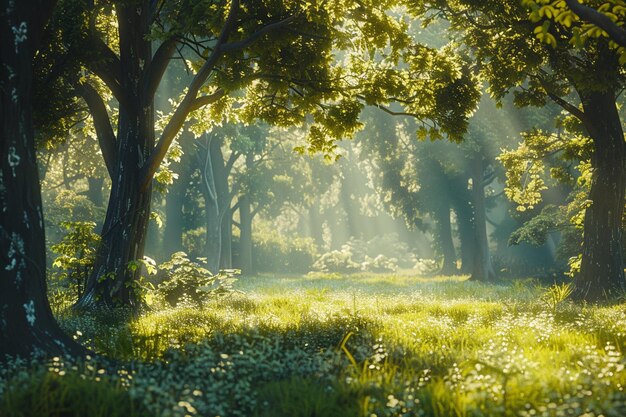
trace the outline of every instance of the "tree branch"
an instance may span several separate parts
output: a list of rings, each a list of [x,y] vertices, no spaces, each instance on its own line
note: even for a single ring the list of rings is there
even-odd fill
[[[197,110],[207,105],[214,103],[225,95],[225,90],[219,89],[213,93],[209,95],[196,98],[190,106],[190,112]]]
[[[147,75],[145,78],[144,91],[144,96],[150,98],[154,97],[172,56],[176,50],[177,44],[178,42],[176,38],[170,38],[161,44],[155,53],[150,64]]]
[[[139,180],[139,184],[140,190],[146,190],[166,154],[174,138],[184,123],[188,114],[192,111],[198,92],[211,73],[216,63],[222,55],[221,46],[227,41],[235,23],[237,11],[239,7],[239,0],[232,0],[228,16],[218,38],[214,49],[211,54],[195,76],[190,85],[187,93],[175,111],[172,117],[164,129],[155,148],[146,162],[141,169]]]
[[[87,46],[93,49],[98,59],[85,63],[91,70],[95,74],[104,82],[121,105],[125,105],[129,102],[126,98],[126,94],[121,87],[120,81],[121,79],[121,66],[119,58],[98,36],[92,36],[88,42]]]
[[[230,156],[226,164],[225,165],[225,169],[228,174],[231,172],[234,164],[239,158],[242,154],[242,153],[234,151],[233,151]]]
[[[99,144],[110,178],[114,178],[114,163],[117,159],[116,138],[110,120],[105,104],[97,91],[88,83],[74,85],[76,93],[84,99],[88,106],[93,119]]]
[[[621,46],[626,47],[626,30],[615,23],[607,16],[593,8],[582,4],[577,0],[565,0],[566,3],[571,10],[581,19],[597,26],[606,32],[611,38],[613,40]]]

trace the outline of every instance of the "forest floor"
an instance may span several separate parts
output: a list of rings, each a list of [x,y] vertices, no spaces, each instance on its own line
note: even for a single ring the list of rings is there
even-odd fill
[[[130,321],[122,318],[78,316],[62,305],[55,305],[55,311],[64,329],[98,353],[119,360],[121,368],[115,374],[90,362],[74,364],[58,357],[46,366],[18,363],[0,372],[0,416],[249,416],[253,417],[512,416],[551,416],[620,417],[626,415],[626,351],[626,304],[595,306],[574,304],[532,280],[518,280],[499,285],[487,285],[456,278],[374,274],[346,276],[318,274],[304,277],[242,277],[235,285],[241,292],[208,301],[201,306],[159,307]]]

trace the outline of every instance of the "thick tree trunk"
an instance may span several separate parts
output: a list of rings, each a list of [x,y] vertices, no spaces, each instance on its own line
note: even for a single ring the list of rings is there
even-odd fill
[[[117,175],[113,180],[112,188],[102,233],[100,246],[97,252],[94,270],[88,280],[85,293],[77,303],[76,307],[83,308],[124,306],[138,309],[140,303],[133,284],[139,279],[141,268],[134,267],[136,261],[143,259],[145,241],[149,220],[151,196],[151,188],[141,193],[139,189],[139,172],[137,168],[141,157],[138,152],[137,144],[139,135],[149,135],[148,131],[138,132],[132,128],[137,125],[136,121],[130,122],[121,111],[120,116],[121,129],[118,142],[122,145],[118,148],[120,159],[116,170]]]
[[[496,276],[491,261],[489,250],[489,244],[486,225],[486,212],[484,188],[483,182],[484,172],[484,166],[481,156],[477,155],[472,158],[470,170],[472,177],[472,200],[474,208],[474,256],[473,267],[470,279],[475,281],[488,282],[495,280]]]
[[[445,275],[453,275],[457,273],[456,260],[456,255],[452,235],[452,231],[450,217],[450,209],[448,205],[435,213],[437,226],[437,237],[442,257],[442,264],[440,274]]]
[[[55,355],[64,354],[80,355],[87,352],[61,331],[53,316],[47,298],[46,287],[45,239],[43,221],[41,193],[36,160],[32,114],[32,59],[35,53],[38,39],[55,2],[51,1],[25,2],[1,0],[0,20],[0,109],[0,361],[4,361],[7,355],[28,356],[35,354]]]
[[[117,158],[112,181],[112,188],[102,233],[101,244],[97,252],[94,270],[87,281],[85,294],[77,301],[76,308],[83,309],[123,306],[138,309],[141,303],[136,286],[141,270],[135,262],[143,259],[145,240],[150,214],[151,186],[142,191],[140,171],[154,147],[154,118],[153,97],[143,90],[145,72],[144,68],[148,67],[152,57],[150,40],[145,38],[149,25],[148,1],[142,1],[140,6],[117,6],[120,41],[121,88],[125,95],[126,102],[120,105],[117,144]]]
[[[616,98],[613,91],[581,94],[586,121],[585,125],[593,140],[594,152],[592,159],[593,175],[589,199],[591,203],[585,213],[584,234],[581,269],[575,278],[575,298],[590,301],[597,301],[615,297],[623,293],[626,288],[623,266],[622,237],[622,225],[624,206],[624,192],[626,185],[626,175],[624,135],[615,103]]]

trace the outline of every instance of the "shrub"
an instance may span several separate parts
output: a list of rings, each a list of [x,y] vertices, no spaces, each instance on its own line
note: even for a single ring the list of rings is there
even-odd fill
[[[198,263],[190,260],[184,252],[177,252],[172,255],[170,260],[159,265],[159,269],[164,270],[168,278],[156,287],[156,293],[173,306],[175,306],[182,302],[188,302],[194,305],[201,305],[211,296],[218,296],[233,292],[232,283],[236,280],[237,270],[222,270],[219,274],[215,275]]]
[[[95,222],[75,221],[61,222],[60,226],[67,232],[58,243],[51,246],[52,252],[58,256],[53,260],[52,265],[51,277],[58,284],[64,288],[68,288],[79,298],[82,294],[86,280],[91,272],[95,261],[95,256],[97,247],[100,241],[100,236],[94,232],[96,226]]]
[[[51,242],[57,242],[61,240],[67,229],[61,224],[65,221],[69,220],[73,222],[97,222],[104,217],[104,208],[95,206],[87,197],[70,190],[62,190],[55,194],[50,191],[45,193],[44,198],[46,202],[45,207],[46,238]]]
[[[359,272],[361,269],[361,265],[353,260],[353,254],[345,246],[340,250],[333,250],[322,255],[317,259],[313,265],[314,270],[328,273],[332,272],[339,273],[350,273]]]
[[[317,247],[312,238],[291,238],[280,234],[274,231],[255,233],[253,243],[253,263],[254,269],[261,272],[305,273],[310,271],[317,254]]]
[[[408,267],[413,266],[416,261],[415,256],[409,251],[408,246],[403,242],[399,242],[396,234],[388,234],[366,242],[360,239],[352,238],[342,246],[340,250],[334,250],[321,255],[313,265],[313,270],[325,272],[352,273],[361,271],[368,272],[395,272],[399,266]]]

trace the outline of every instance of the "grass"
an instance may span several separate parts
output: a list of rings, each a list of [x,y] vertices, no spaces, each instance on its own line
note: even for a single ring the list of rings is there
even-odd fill
[[[0,373],[0,415],[19,415],[16,408],[30,398],[52,396],[61,381],[79,393],[99,387],[104,391],[100,404],[132,404],[135,415],[171,416],[342,417],[420,416],[463,417],[494,416],[626,416],[626,379],[624,351],[626,344],[626,305],[592,306],[571,304],[559,289],[547,290],[528,280],[493,286],[464,281],[463,277],[420,278],[404,273],[393,275],[364,274],[345,277],[320,274],[298,277],[261,276],[241,279],[235,286],[246,293],[210,300],[201,307],[158,308],[131,321],[74,315],[60,303],[54,308],[64,328],[95,351],[134,365],[121,373],[102,375],[88,371],[89,364],[80,364],[60,375],[61,366],[27,367],[18,364]],[[89,415],[69,412],[62,414],[39,412],[35,415]],[[87,394],[68,393],[65,398],[77,398]],[[46,385],[39,382],[48,379],[57,382]]]

